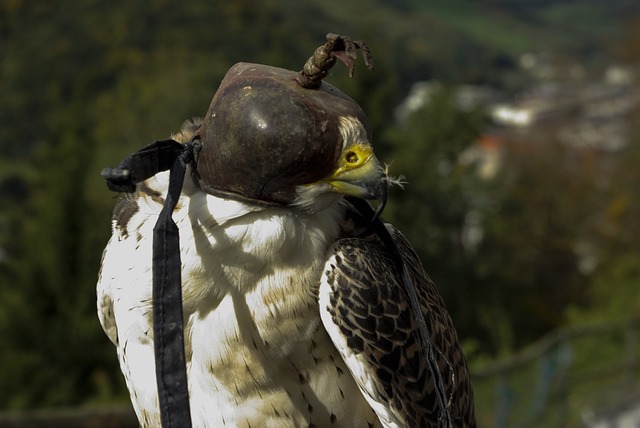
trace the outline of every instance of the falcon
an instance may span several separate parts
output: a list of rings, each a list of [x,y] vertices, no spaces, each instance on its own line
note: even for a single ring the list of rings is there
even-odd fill
[[[331,36],[299,73],[265,65],[240,63],[231,68],[221,83],[204,118],[190,120],[170,140],[181,148],[198,143],[170,213],[179,234],[179,245],[183,349],[190,422],[195,427],[403,427],[475,426],[472,391],[467,366],[453,323],[438,292],[406,238],[390,224],[383,224],[365,200],[378,200],[382,210],[391,181],[385,166],[373,152],[370,126],[362,109],[341,91],[321,80],[337,58],[352,67],[355,49],[367,46],[340,36]],[[98,314],[103,329],[117,349],[119,361],[139,423],[145,427],[161,426],[163,420],[156,375],[159,356],[154,353],[153,229],[171,193],[172,169],[136,179],[134,191],[119,198],[113,211],[111,237],[104,251],[97,287]]]

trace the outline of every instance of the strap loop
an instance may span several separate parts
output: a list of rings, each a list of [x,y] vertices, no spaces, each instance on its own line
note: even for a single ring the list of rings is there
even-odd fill
[[[109,189],[116,192],[134,193],[137,183],[141,182],[153,176],[159,172],[165,171],[171,168],[176,158],[184,153],[191,153],[194,149],[194,144],[201,144],[198,142],[191,142],[184,145],[170,139],[166,140],[156,141],[142,148],[121,162],[117,168],[106,168],[102,170],[101,175],[107,182]]]

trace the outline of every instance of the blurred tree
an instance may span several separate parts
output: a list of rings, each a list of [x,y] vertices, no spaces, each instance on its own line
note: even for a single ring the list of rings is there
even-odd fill
[[[425,105],[410,116],[407,122],[389,130],[383,137],[385,144],[390,148],[391,174],[398,170],[405,176],[407,183],[405,191],[394,190],[385,216],[411,238],[412,244],[420,256],[427,271],[432,277],[440,290],[462,336],[476,335],[477,331],[474,310],[478,303],[471,254],[465,249],[463,236],[468,215],[475,209],[481,198],[481,182],[476,170],[472,165],[461,162],[461,154],[470,147],[485,127],[486,119],[482,110],[464,111],[455,106],[452,96],[453,88],[443,87],[434,93]]]
[[[577,323],[586,321],[614,319],[635,316],[640,310],[640,259],[638,255],[640,248],[640,226],[638,222],[640,215],[640,172],[638,168],[640,161],[640,107],[636,106],[624,119],[627,126],[626,144],[619,152],[603,154],[602,161],[604,166],[599,182],[598,190],[600,201],[599,209],[592,214],[592,225],[588,238],[591,242],[590,251],[593,261],[592,281],[587,293],[588,301],[586,305],[572,307],[569,313],[572,322]],[[640,16],[631,15],[624,18],[621,34],[610,47],[613,57],[621,64],[633,72],[637,78],[640,72]],[[626,89],[632,92],[637,90],[637,81]]]
[[[564,322],[566,308],[585,301],[588,279],[581,265],[581,252],[593,225],[593,215],[600,200],[595,190],[600,171],[593,152],[564,147],[553,142],[553,130],[530,133],[525,141],[503,139],[498,141],[501,158],[499,173],[492,177],[482,176],[476,164],[467,162],[469,152],[486,150],[474,144],[487,125],[482,110],[462,111],[454,105],[451,88],[444,87],[432,95],[426,106],[413,113],[408,122],[390,130],[385,137],[392,150],[392,171],[401,171],[407,178],[407,191],[395,192],[386,215],[410,237],[426,268],[440,289],[463,338],[474,338],[478,351],[496,355],[514,351]]]
[[[482,290],[478,298],[481,302],[477,320],[492,344],[494,352],[506,352],[515,350],[536,339],[548,331],[563,324],[566,308],[584,301],[588,280],[580,266],[580,247],[589,228],[589,222],[597,204],[595,189],[597,173],[589,154],[555,144],[549,132],[546,138],[524,142],[507,141],[504,148],[504,168],[495,201],[490,211],[484,213],[483,223],[484,237],[477,250],[476,267],[478,285]]]
[[[640,161],[640,108],[628,117],[629,132],[627,145],[619,152],[611,155],[607,158],[607,169],[601,185],[602,204],[595,217],[590,238],[594,244],[591,248],[594,261],[593,281],[588,294],[589,300],[587,305],[575,307],[571,313],[574,323],[588,319],[605,319],[631,317],[640,312],[640,259],[638,255],[640,248],[640,226],[637,221],[640,216],[640,189],[637,184],[640,180],[640,172],[637,167]]]
[[[108,82],[108,70],[102,67],[103,53],[87,26],[101,14],[95,2],[78,3],[68,2],[65,7],[47,1],[35,1],[28,5],[18,2],[2,2],[4,27],[9,35],[1,44],[3,59],[1,90],[9,94],[9,103],[0,107],[5,123],[0,134],[0,151],[8,164],[20,165],[10,180],[4,179],[1,184],[11,191],[0,195],[2,199],[12,194],[20,208],[7,211],[10,227],[2,231],[0,245],[7,243],[7,255],[0,273],[0,334],[3,338],[3,357],[0,363],[0,407],[18,408],[78,402],[97,395],[97,372],[114,372],[115,363],[106,357],[107,347],[97,328],[92,284],[100,255],[94,250],[107,233],[97,233],[93,222],[98,211],[86,202],[84,186],[91,171],[86,167],[92,157],[87,110],[92,94]],[[85,64],[82,74],[77,72],[77,64]],[[32,157],[28,163],[18,163],[28,157]],[[29,191],[18,192],[21,186]]]

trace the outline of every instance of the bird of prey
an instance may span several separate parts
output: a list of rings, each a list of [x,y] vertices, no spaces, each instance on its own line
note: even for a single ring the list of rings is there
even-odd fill
[[[263,65],[240,63],[230,69],[218,90],[204,119],[189,120],[172,139],[181,145],[198,139],[203,145],[190,166],[172,214],[180,239],[184,349],[191,421],[194,427],[402,427],[475,426],[472,391],[465,358],[445,305],[406,238],[389,223],[382,226],[392,242],[384,241],[354,201],[373,199],[384,201],[390,178],[372,148],[370,128],[364,113],[354,101],[323,81],[305,87],[299,74]],[[111,237],[105,249],[97,289],[98,314],[102,327],[117,349],[118,358],[140,426],[153,427],[161,424],[154,351],[152,280],[152,239],[154,225],[166,201],[170,174],[167,170],[140,182],[132,194],[122,196],[114,207]],[[417,315],[391,247],[402,257],[421,315]],[[339,59],[346,50],[332,46],[332,56]],[[421,335],[420,318],[429,338]]]

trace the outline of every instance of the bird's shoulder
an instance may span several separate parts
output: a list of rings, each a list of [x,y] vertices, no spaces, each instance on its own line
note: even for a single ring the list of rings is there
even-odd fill
[[[375,233],[369,232],[359,213],[347,212],[342,237],[334,243],[326,264],[320,287],[320,310],[323,323],[364,394],[381,419],[391,425],[427,426],[438,421],[439,411],[434,382],[427,364],[426,346],[421,341],[418,320],[411,307],[398,265],[386,244]],[[438,290],[427,274],[414,250],[403,234],[390,224],[385,224],[406,266],[417,295],[438,366],[450,404],[451,417],[456,425],[469,426],[473,417],[472,395],[466,362],[453,324]]]

